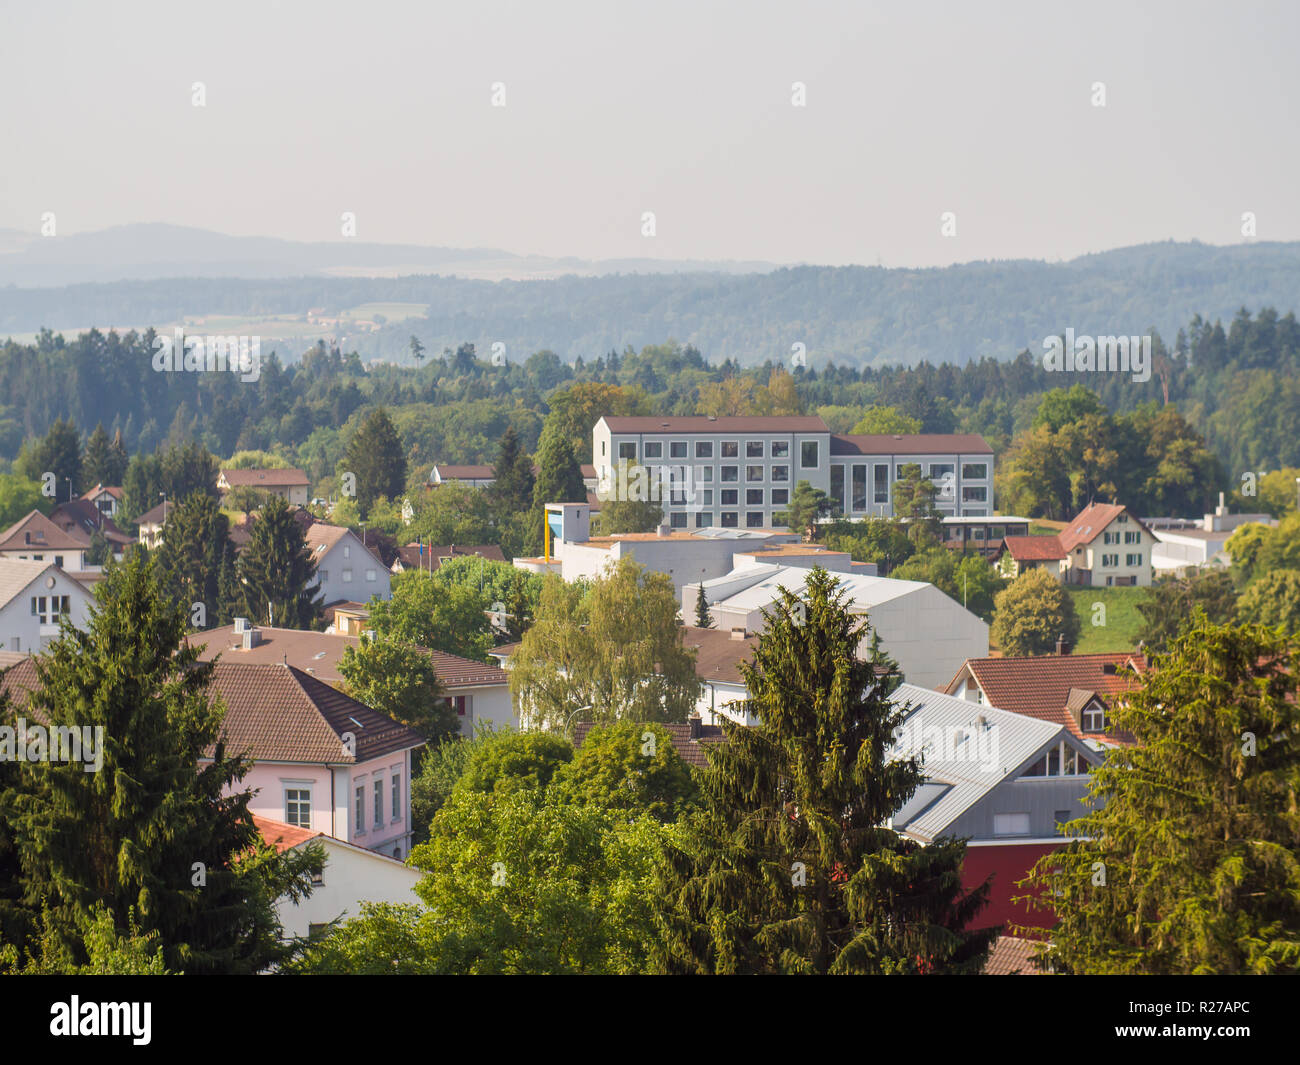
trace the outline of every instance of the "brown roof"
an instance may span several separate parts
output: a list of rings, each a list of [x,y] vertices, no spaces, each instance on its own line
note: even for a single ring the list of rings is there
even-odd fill
[[[490,465],[455,465],[438,463],[434,465],[432,469],[436,470],[442,479],[461,480],[495,479],[494,467]]]
[[[760,640],[756,634],[740,639],[733,639],[729,630],[686,626],[683,630],[683,646],[697,651],[696,666],[697,676],[701,681],[738,684],[744,683],[739,668],[740,663],[749,659]]]
[[[221,476],[230,488],[245,486],[256,488],[261,487],[289,487],[308,486],[310,482],[308,477],[302,470],[294,468],[273,468],[263,469],[253,468],[234,470],[220,470]]]
[[[97,531],[111,543],[125,544],[134,542],[134,538],[121,531],[114,521],[102,512],[96,505],[82,497],[72,501],[59,504],[50,514],[50,519],[66,532],[85,534],[88,546],[91,537]]]
[[[151,508],[134,520],[137,525],[159,525],[163,523],[164,513],[170,514],[170,510],[175,507],[175,503],[164,501]]]
[[[256,626],[261,637],[258,645],[248,650],[242,648],[242,638],[235,635],[233,624],[189,636],[191,644],[200,648],[200,660],[210,660],[220,655],[223,663],[288,664],[330,684],[343,681],[337,667],[347,647],[359,647],[361,637],[312,631]],[[439,680],[445,688],[508,684],[508,675],[500,668],[438,651],[429,651]]]
[[[1034,535],[1032,536],[1011,536],[1003,538],[1002,547],[1016,562],[1061,560],[1069,554],[1062,545],[1058,535]]]
[[[1049,655],[1026,657],[992,657],[967,660],[945,691],[952,694],[967,671],[971,672],[992,707],[1066,726],[1076,736],[1083,736],[1071,713],[1072,694],[1075,690],[1095,693],[1105,702],[1135,687],[1134,679],[1118,675],[1118,671],[1131,667],[1141,674],[1147,667],[1146,657],[1139,653],[1120,653]],[[1123,737],[1109,736],[1113,740]]]
[[[987,957],[982,975],[1045,975],[1032,963],[1032,957],[1040,944],[1033,940],[1006,936],[999,936],[994,943]]]
[[[1120,515],[1126,511],[1126,506],[1119,504],[1092,503],[1077,515],[1059,535],[1061,543],[1067,553],[1079,546],[1091,543],[1099,535]],[[1130,519],[1144,531],[1151,532],[1137,517],[1130,515]]]
[[[120,503],[123,499],[124,491],[122,487],[114,486],[105,486],[101,484],[97,484],[96,486],[83,494],[80,498],[87,500],[92,500],[102,494],[107,493]]]
[[[441,559],[451,557],[479,557],[502,562],[506,561],[500,546],[492,544],[484,545],[424,545],[424,553],[421,557],[420,547],[416,542],[398,548],[398,557],[404,568],[415,569],[423,569],[427,572],[435,572],[441,564]]]
[[[32,510],[0,534],[0,550],[9,551],[30,549],[35,550],[83,550],[89,547],[89,535],[76,531],[68,532],[37,510]]]
[[[713,418],[705,416],[667,417],[639,416],[608,416],[603,419],[611,432],[624,434],[694,433],[722,434],[751,432],[760,433],[828,433],[829,429],[823,420],[816,416],[746,416]]]
[[[264,841],[276,848],[277,852],[281,853],[310,840],[326,835],[325,833],[287,824],[283,822],[258,815],[252,814],[253,821]]]
[[[230,753],[247,752],[254,760],[320,764],[352,764],[422,745],[425,741],[418,733],[291,666],[219,662],[214,665],[210,694],[219,697],[226,709],[221,735]],[[0,685],[15,696],[26,695],[38,686],[34,661],[27,659],[6,672]],[[355,740],[355,754],[349,751],[342,736],[350,732]]]
[[[691,739],[691,725],[687,723],[663,723],[663,727],[668,730],[675,750],[686,764],[695,767],[706,767],[708,763],[704,747],[721,742],[725,737],[721,726],[699,725],[700,735],[698,739]],[[590,731],[597,723],[582,721],[576,724],[574,746],[579,748]]]
[[[311,552],[312,560],[318,562],[351,531],[348,527],[332,525],[317,521],[314,521],[304,529],[304,539]],[[383,564],[369,544],[365,544],[364,549],[379,565]]]
[[[980,454],[993,455],[992,447],[979,434],[832,434],[830,452],[835,455]]]

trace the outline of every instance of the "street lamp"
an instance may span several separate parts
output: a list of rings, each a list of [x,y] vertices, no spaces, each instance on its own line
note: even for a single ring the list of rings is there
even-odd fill
[[[566,718],[563,731],[567,735],[569,728],[569,724],[576,714],[593,709],[593,704],[589,704],[577,708],[570,713]]]

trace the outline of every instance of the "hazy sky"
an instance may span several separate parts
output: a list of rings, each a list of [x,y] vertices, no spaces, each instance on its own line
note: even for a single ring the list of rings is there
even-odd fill
[[[0,227],[38,231],[42,212],[55,211],[61,235],[131,222],[165,221],[235,234],[340,240],[340,213],[356,212],[358,240],[502,248],[533,254],[932,265],[989,258],[1057,258],[1172,237],[1223,244],[1241,241],[1241,213],[1256,212],[1258,240],[1300,240],[1300,62],[1300,3],[1030,3],[676,2],[439,2],[73,3],[0,1]],[[655,212],[657,236],[641,236],[641,212]],[[956,213],[956,237],[941,236],[941,214]],[[206,107],[191,106],[194,81],[206,83]],[[806,84],[806,107],[791,106],[794,81]],[[492,83],[504,82],[506,107],[492,107]],[[1093,82],[1105,82],[1106,107],[1092,106]]]

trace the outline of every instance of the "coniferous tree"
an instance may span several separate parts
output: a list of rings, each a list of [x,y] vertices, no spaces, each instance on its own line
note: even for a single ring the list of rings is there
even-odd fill
[[[111,451],[111,441],[101,421],[86,441],[82,461],[82,476],[85,481],[85,490],[89,490],[97,484],[112,485],[118,483],[104,479],[111,475],[113,459]]]
[[[322,866],[322,854],[279,856],[261,841],[248,810],[251,790],[233,790],[249,766],[243,755],[228,757],[219,736],[223,711],[209,693],[212,665],[197,661],[198,650],[183,644],[186,614],[162,596],[143,556],[110,568],[96,592],[97,603],[84,632],[64,623],[60,637],[34,662],[37,681],[25,713],[52,726],[102,729],[97,770],[87,772],[87,761],[28,761],[0,804],[17,845],[27,908],[48,915],[47,927],[72,960],[84,962],[89,954],[80,932],[98,907],[107,907],[120,934],[157,934],[169,969],[191,973],[256,972],[286,956],[273,903],[286,890],[295,898],[310,892],[309,876]]]
[[[1058,971],[1087,974],[1293,974],[1300,971],[1300,819],[1295,799],[1300,786],[1300,648],[1294,638],[1261,626],[1212,623],[1198,607],[1191,623],[1171,639],[1168,653],[1155,655],[1138,688],[1116,701],[1109,715],[1110,729],[1130,734],[1136,743],[1111,749],[1104,764],[1093,772],[1089,792],[1093,812],[1060,827],[1063,834],[1083,838],[1041,859],[1025,884],[1032,905],[1057,914],[1049,958]]]
[[[407,465],[404,447],[394,424],[384,408],[380,407],[370,413],[350,439],[340,470],[354,474],[356,481],[356,502],[361,518],[366,518],[375,500],[381,497],[397,499],[405,489]]]
[[[203,604],[201,628],[225,623],[234,613],[235,602],[230,598],[229,576],[236,555],[229,534],[229,520],[209,495],[193,494],[170,510],[163,543],[154,555],[162,589],[192,617],[195,604]]]
[[[315,562],[306,544],[303,529],[286,502],[280,496],[271,496],[252,525],[249,542],[238,559],[239,599],[244,615],[256,622],[287,628],[310,629],[322,618],[323,593],[319,589]]]
[[[585,502],[588,496],[576,454],[568,437],[548,424],[541,437],[537,454],[538,471],[534,485],[531,535],[526,547],[536,553],[542,553],[545,535],[544,526],[546,503]]]
[[[106,466],[101,472],[111,480],[100,480],[105,485],[121,486],[129,463],[129,457],[123,438],[122,429],[117,429],[114,434],[109,450],[109,461]]]
[[[532,468],[532,459],[524,450],[513,426],[508,426],[503,434],[496,462],[493,468],[494,480],[492,496],[499,515],[503,517],[527,511],[532,505],[535,479]]]
[[[703,583],[702,580],[698,588],[696,603],[696,626],[702,628],[714,628],[714,622],[712,618]]]
[[[811,572],[803,598],[783,589],[754,655],[742,669],[760,723],[755,727],[725,725],[725,741],[709,749],[710,766],[698,774],[705,810],[686,819],[680,843],[667,847],[655,892],[663,900],[654,961],[661,971],[707,973],[978,973],[997,929],[967,931],[969,922],[987,902],[987,883],[967,894],[960,883],[965,841],[940,839],[925,847],[883,826],[916,791],[923,774],[915,759],[890,759],[894,733],[906,715],[890,698],[902,677],[875,645],[866,662],[857,657],[864,624],[850,613],[832,575],[819,568]]]
[[[32,480],[41,481],[45,474],[52,473],[55,479],[56,497],[59,501],[67,501],[69,489],[66,482],[71,481],[73,493],[82,491],[81,436],[72,420],[57,419],[50,427],[44,437],[25,446],[18,462],[19,471]]]

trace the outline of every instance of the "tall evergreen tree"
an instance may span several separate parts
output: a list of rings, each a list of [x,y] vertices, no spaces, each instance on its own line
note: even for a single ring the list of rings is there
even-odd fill
[[[229,534],[229,519],[208,495],[193,494],[170,510],[163,543],[154,555],[161,586],[165,594],[181,605],[187,615],[192,615],[193,604],[203,604],[203,628],[225,623],[233,616],[235,604],[229,597],[232,590],[229,584],[235,553]]]
[[[66,625],[45,653],[33,659],[37,680],[25,714],[54,726],[102,728],[101,767],[89,773],[82,762],[30,761],[23,765],[22,780],[4,795],[0,807],[17,842],[27,907],[44,911],[61,946],[83,963],[89,953],[77,934],[97,907],[107,907],[120,934],[158,934],[168,968],[189,973],[256,972],[285,956],[273,903],[280,892],[310,893],[310,871],[321,869],[321,855],[281,857],[262,843],[247,808],[252,791],[233,790],[249,766],[243,756],[228,757],[219,738],[223,711],[209,693],[212,665],[197,661],[198,650],[182,644],[187,619],[181,608],[161,596],[146,560],[138,556],[107,571],[85,632]]]
[[[71,492],[78,493],[85,490],[82,484],[81,438],[74,422],[60,418],[52,424],[44,437],[37,441],[29,441],[18,460],[19,471],[32,480],[40,482],[46,473],[53,473],[55,480],[56,498],[61,501],[67,501],[69,489],[67,481],[71,481]]]
[[[696,603],[696,627],[707,628],[714,628],[714,622],[712,618],[703,583],[702,580],[698,588]]]
[[[915,792],[923,777],[915,758],[890,760],[889,752],[905,712],[890,699],[902,677],[877,648],[866,662],[857,657],[864,623],[850,613],[834,577],[818,567],[810,573],[803,598],[783,589],[753,657],[741,668],[761,724],[753,728],[727,724],[725,741],[710,749],[710,766],[698,775],[705,809],[685,821],[680,844],[668,847],[655,890],[662,904],[655,965],[663,971],[706,973],[978,973],[997,929],[967,931],[969,922],[987,902],[987,884],[967,894],[960,883],[965,841],[940,839],[924,847],[883,826]]]
[[[380,407],[372,411],[359,426],[349,442],[339,471],[352,473],[356,480],[356,501],[361,518],[366,518],[374,501],[380,497],[396,500],[406,488],[407,461],[403,444],[395,426],[384,408]]]
[[[286,502],[280,496],[271,496],[252,525],[249,542],[238,559],[239,597],[244,615],[256,622],[289,628],[310,629],[321,620],[322,594],[319,590],[315,562],[306,544],[303,529]]]
[[[548,503],[585,502],[587,497],[586,489],[577,457],[569,438],[558,432],[551,432],[548,426],[539,443],[537,458],[538,471],[535,482],[532,501],[535,508],[541,509]]]
[[[494,480],[492,495],[499,516],[503,517],[527,511],[532,505],[535,479],[532,468],[532,459],[524,450],[513,426],[508,426],[503,434],[496,461],[493,468]]]
[[[111,441],[101,421],[86,441],[82,462],[82,475],[85,480],[85,490],[89,490],[97,484],[110,485],[118,483],[104,478],[111,473],[112,464]]]
[[[1093,812],[1060,827],[1063,833],[1081,838],[1039,861],[1028,883],[1034,905],[1056,913],[1050,957],[1057,971],[1090,974],[1292,974],[1300,972],[1300,809],[1300,644],[1274,629],[1214,623],[1198,607],[1192,622],[1170,640],[1168,654],[1156,654],[1139,687],[1111,707],[1110,728],[1130,734],[1137,743],[1114,748],[1092,776],[1089,791]]]

